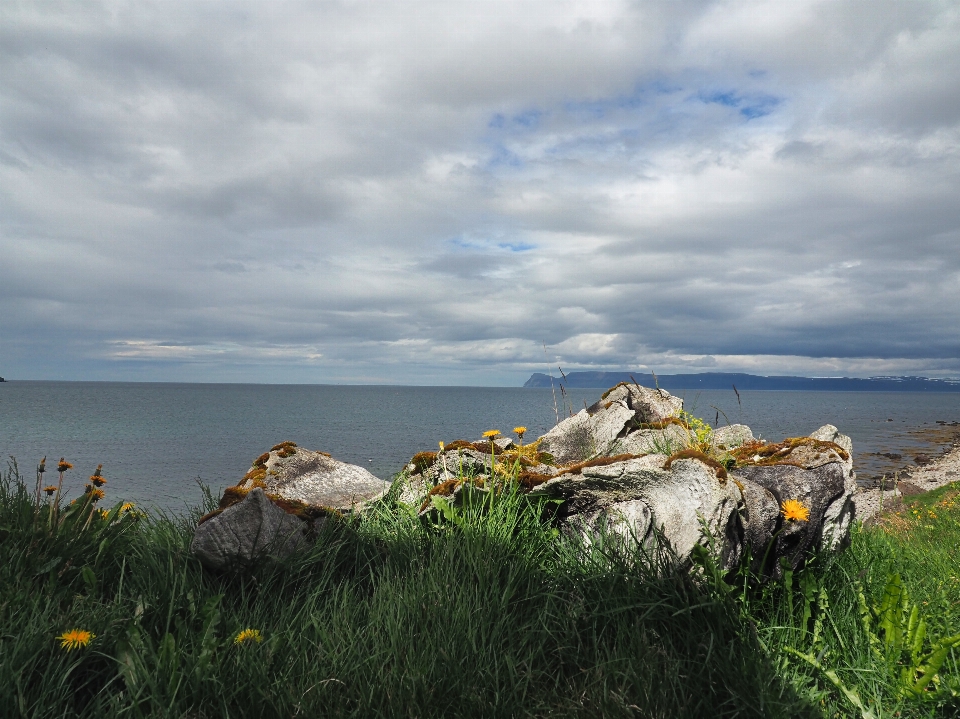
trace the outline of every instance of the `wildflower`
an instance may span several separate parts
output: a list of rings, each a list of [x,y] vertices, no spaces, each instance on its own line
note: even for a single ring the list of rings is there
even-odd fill
[[[788,499],[783,503],[782,512],[784,519],[788,521],[808,521],[809,517],[809,510],[801,501],[794,499]]]
[[[38,466],[37,470],[38,474],[42,474],[45,473],[45,467],[46,457],[44,456]]]
[[[53,495],[57,490],[57,486],[53,485],[49,486],[44,487],[43,491],[49,496]]]
[[[440,451],[443,452],[445,447],[445,445],[443,441],[439,441],[438,443]]]
[[[124,502],[120,508],[119,513],[127,512],[133,510],[135,506],[134,503],[128,502]]]
[[[260,643],[263,638],[260,630],[256,629],[247,628],[237,634],[234,640],[234,645],[241,645],[250,642]]]
[[[61,647],[69,651],[87,646],[96,635],[87,630],[77,629],[73,629],[63,633],[58,638],[61,643]]]
[[[98,501],[103,498],[105,494],[104,490],[87,485],[85,488],[85,492],[91,495],[92,499],[94,502]]]
[[[90,477],[90,482],[96,486],[96,487],[100,487],[108,482],[106,479],[99,475],[94,475]]]
[[[71,463],[65,461],[64,457],[61,457],[58,464],[57,471],[63,473],[74,467]]]
[[[104,509],[100,509],[99,508],[98,513],[101,519],[106,519],[109,513],[108,510]]]
[[[523,426],[519,426],[514,428],[514,432],[519,438],[521,441],[523,438],[523,436],[527,430],[527,428]]]
[[[501,434],[499,430],[490,430],[483,432],[482,436],[485,438],[493,439]]]

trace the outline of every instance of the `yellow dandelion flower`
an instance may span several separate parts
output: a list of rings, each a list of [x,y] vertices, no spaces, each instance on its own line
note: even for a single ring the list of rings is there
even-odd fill
[[[787,499],[782,506],[782,513],[785,520],[790,521],[808,521],[809,517],[809,510],[801,501],[794,499]]]
[[[50,496],[57,491],[57,486],[55,485],[50,485],[52,486],[48,486],[44,487],[43,491],[49,496]]]
[[[490,430],[483,432],[482,436],[485,438],[493,439],[501,434],[499,430]]]
[[[256,629],[247,628],[237,634],[234,640],[234,645],[240,645],[252,642],[260,643],[263,639],[260,630]]]
[[[133,510],[135,506],[134,503],[126,502],[121,505],[120,509],[120,513],[127,512]]]
[[[518,436],[522,441],[523,435],[527,432],[527,428],[523,426],[519,426],[514,428],[513,432],[518,435]]]
[[[73,468],[73,465],[70,463],[65,461],[63,457],[61,457],[57,467],[57,471],[61,473],[65,472],[68,470]]]
[[[61,643],[61,647],[69,651],[87,646],[96,635],[89,631],[80,629],[73,629],[63,633],[58,638]]]
[[[443,441],[439,441],[438,443],[440,451],[444,451],[445,445]]]

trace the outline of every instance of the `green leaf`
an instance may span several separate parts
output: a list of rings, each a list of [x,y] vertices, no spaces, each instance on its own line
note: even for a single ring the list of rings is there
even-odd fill
[[[39,569],[36,571],[34,576],[38,576],[46,573],[56,568],[62,562],[62,558],[58,556],[51,559],[47,562]]]
[[[97,584],[97,579],[95,574],[91,568],[87,565],[84,565],[81,570],[81,574],[87,589],[88,594],[93,594],[96,592]]]

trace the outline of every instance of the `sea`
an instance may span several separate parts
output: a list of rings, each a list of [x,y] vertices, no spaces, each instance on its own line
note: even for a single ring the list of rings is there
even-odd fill
[[[109,499],[131,501],[145,508],[175,514],[200,504],[202,483],[216,493],[238,481],[258,455],[281,441],[291,440],[306,448],[328,452],[338,459],[363,466],[384,480],[393,477],[416,452],[436,449],[439,441],[478,440],[484,431],[496,429],[507,435],[520,424],[528,428],[525,441],[530,442],[567,416],[598,400],[604,389],[316,385],[284,385],[9,381],[0,383],[0,451],[31,484],[39,461],[46,456],[46,482],[56,481],[55,464],[61,456],[74,465],[63,480],[68,496],[79,494],[88,476],[102,463]],[[731,391],[671,390],[684,399],[686,409],[714,425],[744,423],[766,441],[804,435],[829,422],[853,438],[857,480],[866,487],[930,460],[950,447],[960,434],[960,393],[769,391]]]

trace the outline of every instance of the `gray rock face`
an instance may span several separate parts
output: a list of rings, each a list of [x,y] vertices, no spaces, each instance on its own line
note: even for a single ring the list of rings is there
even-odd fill
[[[716,446],[728,449],[734,448],[755,440],[752,430],[748,426],[741,424],[737,424],[716,428],[713,433],[713,441]]]
[[[239,503],[229,507],[219,514],[205,521],[198,526],[191,544],[191,550],[207,568],[217,570],[223,570],[251,564],[266,557],[286,557],[306,544],[307,523],[293,515],[289,514],[269,500],[261,488],[255,488]]]
[[[628,453],[637,454],[662,451],[671,442],[682,448],[686,434],[682,427],[670,425],[663,429],[647,428],[642,425],[659,423],[677,416],[682,408],[682,400],[662,390],[655,390],[635,385],[618,385],[597,403],[562,422],[540,438],[540,449],[553,455],[559,464],[569,464],[584,461],[593,457]]]
[[[719,559],[723,566],[733,567],[739,559],[740,545],[735,536],[736,514],[741,495],[734,483],[717,478],[716,469],[694,459],[675,461],[668,471],[662,468],[667,457],[663,455],[648,456],[603,466],[584,468],[581,474],[562,475],[534,489],[531,494],[567,499],[567,523],[581,533],[589,544],[599,531],[623,541],[634,538],[648,546],[655,542],[654,528],[665,539],[681,562],[688,560],[696,544],[707,545],[704,524],[718,541]]]
[[[636,384],[620,384],[613,388],[598,402],[588,409],[589,414],[595,414],[599,412],[611,403],[619,402],[635,413],[635,419],[637,423],[657,423],[669,418],[678,416],[683,407],[683,400],[664,390],[647,388]]]
[[[807,551],[825,546],[835,548],[845,541],[849,524],[836,526],[840,516],[827,516],[828,508],[845,496],[844,473],[841,463],[833,462],[810,469],[789,465],[742,467],[730,476],[747,486],[747,482],[766,489],[781,508],[787,500],[797,500],[810,511],[808,521],[784,520],[781,513],[775,526],[769,527],[771,536],[776,533],[775,543],[768,555],[775,559],[786,557],[795,569],[802,561]],[[747,508],[759,516],[766,513],[764,506],[767,502],[766,498]],[[780,567],[769,567],[776,576]],[[754,536],[758,537],[763,533],[756,531]]]
[[[774,550],[771,544],[772,536],[781,523],[781,510],[778,501],[768,489],[745,478],[736,479],[741,489],[742,501],[740,509],[740,518],[743,530],[743,547],[749,550],[751,558],[751,568],[758,573],[764,571],[770,564],[768,552]]]
[[[382,498],[390,488],[390,483],[378,478],[362,467],[338,461],[323,453],[310,451],[297,447],[291,456],[282,457],[280,452],[272,451],[265,466],[266,474],[261,481],[264,489],[269,494],[296,501],[312,506],[347,511],[358,509],[367,503]]]
[[[689,432],[679,425],[669,425],[664,429],[645,429],[633,431],[617,440],[608,453],[612,455],[617,454],[644,454],[648,453],[671,454],[686,447],[689,441]]]
[[[283,557],[305,545],[308,531],[330,513],[356,511],[369,502],[382,498],[390,487],[390,483],[380,480],[363,468],[335,460],[325,453],[309,451],[284,442],[257,459],[250,471],[236,486],[225,490],[217,513],[200,522],[190,548],[208,568],[226,569],[252,562],[265,556]]]

